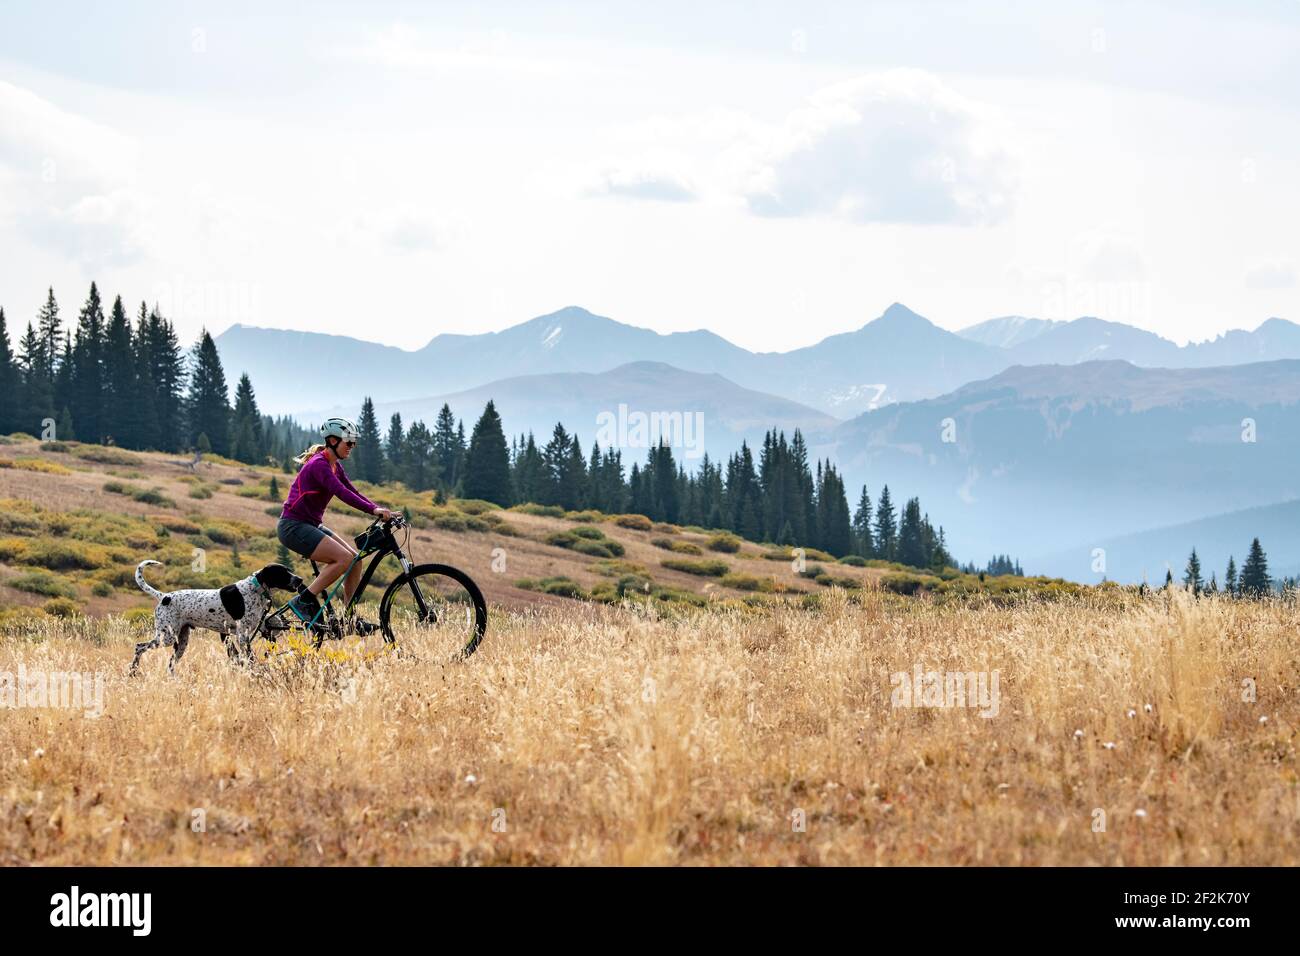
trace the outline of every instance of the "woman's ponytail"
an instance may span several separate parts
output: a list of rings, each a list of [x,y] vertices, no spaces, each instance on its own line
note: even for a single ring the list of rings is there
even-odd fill
[[[326,448],[326,445],[322,443],[315,443],[293,459],[294,461],[301,466],[309,460],[315,455]]]

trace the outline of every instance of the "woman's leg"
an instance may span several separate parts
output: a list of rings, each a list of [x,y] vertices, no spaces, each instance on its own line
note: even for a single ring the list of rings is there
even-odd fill
[[[358,586],[363,572],[362,562],[355,562],[348,574],[343,587],[344,607],[350,601]],[[351,542],[335,534],[332,530],[322,525],[322,530],[336,542],[348,551],[347,561],[352,562],[358,552]]]
[[[317,596],[321,594],[342,576],[355,552],[349,550],[339,539],[327,535],[321,539],[310,559],[320,566],[319,574],[307,587],[308,591]]]

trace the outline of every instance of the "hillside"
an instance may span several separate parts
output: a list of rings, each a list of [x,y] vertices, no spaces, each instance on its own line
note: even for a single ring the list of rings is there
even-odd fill
[[[0,444],[0,609],[39,608],[59,597],[73,602],[69,610],[97,616],[153,607],[132,580],[136,563],[149,557],[165,564],[150,577],[158,587],[214,587],[233,581],[276,559],[275,521],[281,507],[268,496],[273,476],[283,493],[291,476],[270,468],[254,468],[223,460],[203,461],[193,473],[186,462],[172,456],[73,443],[56,445],[11,438]],[[436,506],[429,494],[414,495],[397,486],[374,487],[359,481],[358,487],[382,503],[410,510],[413,526],[410,550],[414,560],[458,565],[477,581],[490,605],[518,609],[569,604],[573,599],[618,603],[622,598],[671,608],[759,606],[816,595],[834,587],[851,590],[885,588],[907,594],[922,591],[955,596],[978,592],[1007,597],[1021,590],[1062,595],[1078,591],[1073,585],[1036,579],[990,578],[985,582],[949,569],[940,577],[881,561],[850,565],[808,548],[800,569],[790,550],[741,540],[729,534],[648,522],[643,516],[610,516],[525,505],[506,510],[471,500]],[[355,534],[367,525],[366,518],[335,503],[326,520],[339,533]],[[207,569],[192,570],[195,548],[203,549]],[[375,577],[376,585],[392,580],[397,564]]]

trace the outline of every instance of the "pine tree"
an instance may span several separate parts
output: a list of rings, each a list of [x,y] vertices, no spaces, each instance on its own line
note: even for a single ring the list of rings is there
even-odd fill
[[[895,520],[895,512],[888,486],[886,484],[882,489],[877,505],[875,525],[875,548],[879,557],[889,560],[895,560],[897,556],[897,544],[898,532]]]
[[[12,350],[4,310],[0,307],[0,434],[6,434],[19,430],[19,421],[20,371]]]
[[[390,480],[403,480],[405,474],[404,433],[402,420],[399,413],[395,413],[391,416],[389,427],[385,441],[386,477]]]
[[[434,449],[434,438],[422,420],[412,423],[403,442],[404,474],[404,482],[413,491],[422,491],[435,487],[441,488],[445,485],[440,480],[440,467]]]
[[[231,421],[229,455],[236,460],[251,464],[263,463],[266,457],[262,432],[262,418],[258,408],[252,384],[247,373],[242,373],[237,386],[235,406],[231,415]]]
[[[148,345],[148,314],[146,305],[142,301],[138,314],[136,324],[130,339],[131,358],[134,375],[134,393],[131,397],[135,433],[133,447],[144,449],[160,449],[160,435],[158,417],[156,388],[153,378],[153,372]]]
[[[1247,560],[1242,567],[1240,585],[1240,590],[1243,595],[1254,597],[1262,597],[1270,591],[1271,583],[1268,571],[1267,560],[1258,538],[1252,540]]]
[[[853,543],[848,504],[843,484],[832,464],[828,461],[820,469],[816,504],[819,546],[835,556],[843,556],[852,552]]]
[[[1237,570],[1234,558],[1230,555],[1225,575],[1224,590],[1225,594],[1234,595],[1238,594],[1238,587]]]
[[[487,500],[503,506],[511,505],[511,482],[508,450],[501,421],[493,401],[489,400],[482,415],[474,428],[466,458],[463,492],[466,497]],[[581,449],[577,455],[581,462]]]
[[[152,384],[157,425],[157,448],[166,451],[179,451],[193,446],[193,434],[188,430],[185,399],[186,371],[185,355],[172,323],[161,316],[155,307],[150,313],[143,350],[147,356],[149,379]]]
[[[131,325],[119,295],[114,302],[104,339],[103,360],[104,392],[102,402],[104,409],[102,428],[105,435],[115,444],[130,448],[140,448],[140,412],[136,365],[132,344]]]
[[[379,428],[372,399],[368,396],[364,399],[358,424],[359,440],[352,457],[358,459],[355,466],[357,477],[372,483],[379,483],[383,480],[384,472],[383,450],[381,445]]]
[[[72,385],[70,406],[74,422],[83,441],[100,442],[106,434],[104,365],[105,335],[105,323],[102,305],[96,284],[92,282],[87,299],[80,313],[72,356]]]
[[[1201,564],[1195,548],[1193,548],[1189,557],[1185,571],[1184,582],[1192,591],[1194,595],[1200,595],[1203,584],[1201,574]]]
[[[44,352],[45,345],[38,332],[29,323],[19,344],[20,400],[18,415],[18,430],[35,435],[41,435],[43,420],[55,417],[52,378],[47,376]]]
[[[572,506],[565,503],[566,491],[565,486],[571,440],[569,435],[562,423],[557,423],[553,431],[551,438],[541,452],[543,471],[538,502],[545,505],[557,504],[567,509]]]
[[[63,338],[59,309],[51,286],[48,290],[47,299],[39,311],[37,323],[37,336],[39,344],[40,368],[40,376],[48,383],[53,383],[57,359]]]
[[[458,453],[458,444],[455,418],[448,404],[444,404],[440,410],[436,419],[432,437],[432,448],[440,474],[440,485],[445,488],[453,488],[457,479],[456,468]]]
[[[898,533],[897,548],[897,560],[902,563],[911,567],[924,568],[927,564],[922,532],[921,514],[918,499],[914,497],[906,502]]]
[[[190,442],[196,442],[199,434],[207,435],[212,453],[228,457],[231,413],[225,376],[215,344],[209,333],[204,330],[194,348],[188,393],[186,397],[186,413]]]
[[[858,504],[853,517],[853,529],[855,541],[855,553],[865,558],[874,557],[875,551],[874,540],[871,526],[872,522],[873,510],[866,485],[863,485]]]

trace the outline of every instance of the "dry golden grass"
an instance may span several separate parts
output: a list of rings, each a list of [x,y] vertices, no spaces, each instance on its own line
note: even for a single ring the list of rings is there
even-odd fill
[[[494,611],[483,650],[460,666],[385,657],[365,665],[298,658],[276,672],[233,670],[211,636],[197,636],[175,679],[167,676],[160,651],[133,682],[123,675],[138,633],[120,621],[41,623],[38,633],[0,638],[0,671],[100,671],[106,675],[103,717],[52,709],[0,710],[0,862],[11,864],[391,864],[466,863],[609,864],[1296,864],[1300,814],[1295,747],[1298,708],[1294,604],[1157,596],[1126,608],[1104,598],[998,607],[909,601],[869,589],[853,596],[831,590],[818,610],[704,611],[666,621],[652,611],[571,603],[537,611]],[[923,670],[1000,672],[1000,713],[986,720],[974,710],[892,708],[890,674]],[[1255,681],[1257,701],[1242,700],[1247,678]],[[1106,812],[1106,832],[1093,832],[1098,808]]]

